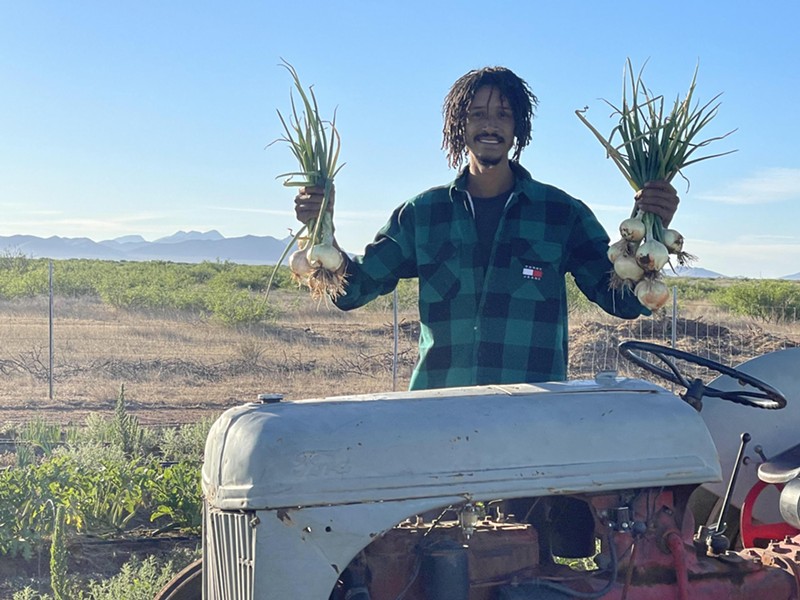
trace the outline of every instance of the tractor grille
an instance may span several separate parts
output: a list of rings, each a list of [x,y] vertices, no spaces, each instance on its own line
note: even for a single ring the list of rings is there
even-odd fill
[[[254,511],[222,511],[206,506],[204,524],[204,600],[253,600],[256,536],[258,519]]]

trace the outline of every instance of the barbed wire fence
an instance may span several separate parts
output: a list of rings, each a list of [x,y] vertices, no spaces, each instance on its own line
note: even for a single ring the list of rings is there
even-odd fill
[[[636,369],[620,358],[617,348],[624,340],[640,340],[677,348],[733,367],[767,352],[800,346],[800,320],[796,308],[778,306],[758,319],[732,316],[711,303],[691,302],[688,308],[682,308],[677,288],[673,288],[672,303],[660,315],[628,321],[612,317],[599,310],[573,312],[570,318],[570,361],[568,375],[570,379],[589,379],[603,371],[614,371],[623,376],[646,377],[641,369]],[[51,399],[54,393],[54,375],[67,376],[77,369],[89,370],[108,361],[110,356],[103,349],[126,349],[138,360],[162,364],[162,371],[171,369],[170,360],[199,361],[211,364],[230,359],[232,339],[220,338],[204,342],[201,347],[191,346],[183,339],[152,338],[144,326],[140,327],[134,322],[73,321],[53,310],[53,302],[43,303],[39,299],[41,317],[22,315],[14,320],[13,333],[6,331],[3,336],[4,344],[0,351],[0,378],[25,372],[41,385],[46,385]],[[391,386],[397,390],[400,371],[406,379],[409,366],[408,355],[399,365],[398,354],[409,349],[408,331],[401,332],[398,320],[411,318],[406,310],[400,316],[396,297],[390,308],[393,324],[387,329],[385,350],[391,374]],[[89,355],[82,365],[72,365],[61,358],[79,346],[87,356],[86,348],[96,348],[96,356]],[[351,320],[353,328],[360,327],[359,318]],[[246,353],[248,348],[237,348],[240,354]],[[402,345],[398,343],[398,335],[403,335]]]

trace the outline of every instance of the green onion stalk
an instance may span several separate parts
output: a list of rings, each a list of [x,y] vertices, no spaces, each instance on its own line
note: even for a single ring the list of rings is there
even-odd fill
[[[720,93],[702,106],[694,98],[698,69],[694,73],[686,96],[682,99],[678,96],[667,113],[664,96],[652,94],[643,82],[641,69],[637,76],[629,58],[624,69],[622,103],[619,107],[606,100],[618,122],[607,139],[590,123],[584,113],[589,109],[576,110],[576,115],[591,131],[604,147],[608,158],[612,160],[635,191],[641,190],[647,182],[658,180],[672,181],[678,174],[686,180],[683,170],[691,164],[728,154],[734,151],[702,156],[695,154],[713,142],[724,138],[734,132],[701,140],[698,135],[718,113]],[[661,280],[661,269],[669,262],[669,256],[674,255],[681,266],[696,258],[683,250],[683,236],[675,230],[666,228],[658,215],[634,208],[631,216],[620,224],[621,239],[609,247],[609,258],[614,265],[611,287],[633,289],[641,302],[651,309],[661,308],[667,299],[666,287]]]
[[[272,143],[281,142],[288,144],[299,165],[298,171],[280,174],[276,178],[284,178],[284,185],[292,187],[320,187],[325,191],[318,215],[311,219],[295,234],[278,262],[268,285],[268,291],[279,266],[294,247],[298,248],[290,258],[289,264],[293,277],[299,284],[307,286],[315,299],[335,298],[343,293],[345,279],[344,274],[344,259],[341,251],[334,247],[334,228],[329,207],[335,177],[343,165],[337,165],[341,144],[340,136],[335,124],[336,112],[330,122],[321,118],[318,104],[312,86],[305,90],[294,67],[283,59],[281,65],[288,70],[301,101],[301,109],[296,105],[294,95],[290,93],[291,113],[286,119],[278,109],[277,113],[285,133]]]

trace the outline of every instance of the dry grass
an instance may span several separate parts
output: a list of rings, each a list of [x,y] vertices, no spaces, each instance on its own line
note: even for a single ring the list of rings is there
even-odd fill
[[[132,410],[144,424],[181,424],[220,414],[225,408],[255,399],[259,393],[280,393],[289,399],[385,391],[393,388],[392,359],[392,312],[363,309],[347,313],[315,303],[304,294],[285,292],[273,296],[284,313],[272,324],[243,328],[233,328],[182,314],[148,314],[119,311],[86,299],[57,302],[55,309],[54,398],[49,398],[48,366],[49,360],[48,308],[44,300],[0,303],[0,329],[3,333],[0,360],[0,427],[37,418],[81,425],[89,412],[112,412],[121,383]],[[708,305],[682,309],[676,332],[678,347],[732,365],[775,349],[800,345],[800,325],[771,326],[714,312]],[[669,345],[672,332],[669,318],[649,318],[625,322],[594,311],[572,317],[570,378],[589,378],[599,371],[612,369],[628,375],[640,375],[619,362],[615,346],[624,339],[641,339]],[[401,316],[397,389],[405,389],[416,358],[417,314],[409,311]]]
[[[262,392],[279,393],[290,399],[392,390],[392,313],[364,310],[346,314],[292,293],[278,299],[285,314],[272,324],[237,329],[184,315],[156,315],[114,310],[93,301],[70,302],[56,305],[54,327],[54,396],[49,399],[49,331],[46,305],[42,301],[0,304],[0,321],[4,342],[0,352],[0,422],[13,423],[31,418],[35,414],[66,422],[81,423],[89,411],[112,411],[120,385],[125,383],[126,397],[143,423],[187,423],[255,398]],[[397,389],[405,389],[416,357],[416,315],[402,315]]]

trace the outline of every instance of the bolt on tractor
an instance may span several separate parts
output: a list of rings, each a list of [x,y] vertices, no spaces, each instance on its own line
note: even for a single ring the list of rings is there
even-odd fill
[[[163,589],[157,600],[661,600],[787,600],[800,598],[800,348],[779,350],[731,368],[695,355],[644,342],[624,342],[620,354],[661,378],[670,389],[642,380],[601,373],[593,380],[456,388],[285,401],[278,395],[262,395],[258,401],[229,409],[214,423],[207,441],[202,476],[204,496],[203,556]],[[705,380],[688,375],[697,365],[718,374]]]

